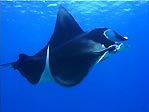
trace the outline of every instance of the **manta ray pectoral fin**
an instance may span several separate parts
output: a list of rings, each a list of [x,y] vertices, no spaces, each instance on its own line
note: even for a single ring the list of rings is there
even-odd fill
[[[52,77],[50,68],[49,63],[49,58],[50,58],[49,54],[50,50],[49,52],[50,48],[49,50],[49,45],[47,49],[46,62],[45,67],[43,72],[40,78],[39,82],[45,82],[54,81],[53,77]]]
[[[56,47],[62,44],[63,44],[68,41],[74,38],[82,33],[84,33],[84,32],[79,25],[75,20],[73,17],[64,7],[60,6],[57,14],[57,18],[55,26],[54,32],[51,38],[51,39],[48,44],[50,44],[50,48]]]

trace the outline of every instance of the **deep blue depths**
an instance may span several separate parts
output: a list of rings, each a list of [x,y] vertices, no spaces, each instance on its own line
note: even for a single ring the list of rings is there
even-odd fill
[[[14,70],[9,67],[0,68],[1,92],[1,112],[58,112],[62,111],[67,112],[117,112],[149,112],[149,64],[148,66],[149,61],[148,57],[149,53],[148,40],[149,42],[149,2],[0,2],[1,7],[0,32],[1,35],[0,40],[0,63],[5,63],[17,60],[19,53],[25,53],[29,55],[32,55],[39,51],[46,43],[49,40],[54,28],[58,6],[63,5],[74,17],[85,31],[97,27],[109,27],[115,30],[121,34],[129,37],[129,41],[125,42],[131,46],[129,49],[121,51],[95,66],[93,68],[83,82],[76,86],[71,88],[65,88],[53,83],[43,83],[35,85],[32,85],[26,81],[26,79],[21,76],[19,72]]]

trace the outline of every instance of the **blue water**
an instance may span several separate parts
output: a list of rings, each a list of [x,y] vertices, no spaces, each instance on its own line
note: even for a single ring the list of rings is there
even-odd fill
[[[122,35],[128,36],[129,40],[125,42],[131,46],[129,49],[123,50],[112,56],[108,59],[94,66],[85,79],[77,86],[70,88],[66,88],[51,82],[47,83],[42,83],[35,85],[31,85],[25,78],[21,76],[19,72],[9,67],[0,68],[1,92],[1,112],[149,112],[149,46],[149,2],[142,1],[142,2],[76,2],[73,1],[67,2],[4,2],[0,2],[0,64],[18,60],[18,53],[24,53],[30,55],[37,53],[40,49],[44,47],[51,36],[53,32],[56,19],[57,10],[60,5],[64,6],[73,16],[85,32],[86,31],[96,27],[108,27],[113,29]]]

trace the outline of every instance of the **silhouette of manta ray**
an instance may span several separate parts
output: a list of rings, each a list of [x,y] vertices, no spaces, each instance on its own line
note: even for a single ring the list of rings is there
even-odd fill
[[[64,7],[60,6],[57,14],[57,18],[54,32],[51,38],[45,47],[39,51],[39,52],[32,56],[29,56],[25,54],[19,54],[19,59],[16,61],[11,63],[0,65],[1,66],[10,66],[15,69],[19,71],[30,83],[35,84],[36,84],[43,81],[53,81],[63,86],[70,87],[76,85],[81,82],[88,73],[89,71],[95,64],[100,62],[107,58],[110,55],[117,52],[121,47],[125,47],[126,45],[122,43],[124,41],[128,39],[127,37],[123,37],[113,30],[108,28],[96,28],[92,30],[85,32],[84,32],[72,16]]]

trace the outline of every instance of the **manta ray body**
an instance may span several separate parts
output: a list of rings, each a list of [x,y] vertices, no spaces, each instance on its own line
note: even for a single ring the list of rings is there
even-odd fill
[[[120,35],[116,32],[113,30],[109,28],[96,28],[89,31],[83,31],[79,25],[72,16],[64,7],[60,6],[58,10],[56,22],[55,27],[53,34],[48,42],[44,48],[39,51],[39,52],[32,56],[29,56],[25,54],[19,54],[19,59],[16,61],[11,63],[0,65],[1,66],[11,65],[11,67],[19,71],[23,77],[24,76],[31,84],[36,84],[43,81],[53,81],[61,85],[66,87],[70,87],[78,84],[83,80],[90,70],[95,64],[99,63],[104,60],[112,54],[114,54],[123,46],[125,46],[122,42],[128,39],[128,38]]]

